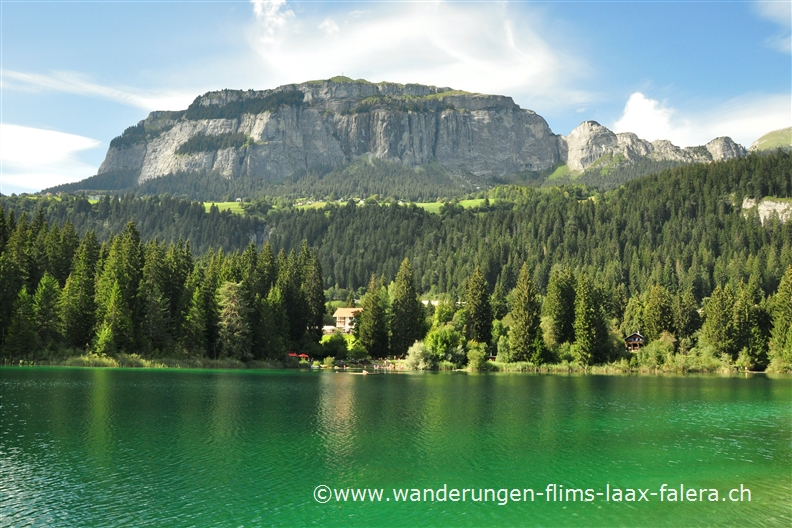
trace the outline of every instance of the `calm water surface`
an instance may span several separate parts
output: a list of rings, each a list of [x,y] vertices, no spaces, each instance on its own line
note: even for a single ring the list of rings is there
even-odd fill
[[[272,371],[248,372],[41,368],[0,368],[0,526],[183,526],[334,525],[393,526],[426,525],[519,526],[677,526],[684,525],[791,526],[792,517],[792,377],[653,377],[436,374],[353,375],[348,373]],[[537,495],[534,502],[471,501],[482,488],[545,491],[548,484],[603,493],[590,502],[549,501]],[[465,501],[395,502],[392,489],[476,489]],[[384,489],[381,501],[314,501],[316,486]],[[669,488],[718,489],[718,502],[670,502],[653,495],[664,483]],[[647,489],[648,502],[606,501],[606,488]],[[751,490],[751,501],[731,502],[727,492],[742,485]]]

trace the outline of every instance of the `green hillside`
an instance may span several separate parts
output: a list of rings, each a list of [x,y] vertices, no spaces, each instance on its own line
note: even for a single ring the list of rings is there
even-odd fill
[[[788,148],[792,147],[792,127],[788,127],[770,132],[761,137],[752,144],[752,148],[760,151],[767,150],[772,150],[778,148]]]

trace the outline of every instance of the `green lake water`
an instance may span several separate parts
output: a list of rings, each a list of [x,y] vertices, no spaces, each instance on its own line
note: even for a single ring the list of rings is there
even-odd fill
[[[0,526],[257,526],[261,525],[406,526],[792,526],[792,377],[644,376],[585,376],[443,373],[370,375],[324,372],[266,371],[204,371],[50,368],[0,368]],[[381,499],[353,500],[334,493],[350,488],[383,490]],[[636,501],[614,501],[616,488],[628,499],[628,489],[634,489]],[[393,489],[407,490],[407,500],[396,501]],[[422,501],[410,501],[411,489],[419,489]],[[696,500],[678,500],[692,488]],[[567,500],[561,500],[568,489],[581,489]]]

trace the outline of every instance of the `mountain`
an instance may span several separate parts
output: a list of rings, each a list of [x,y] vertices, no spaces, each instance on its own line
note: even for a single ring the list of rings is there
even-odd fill
[[[168,176],[168,181],[148,187],[198,197],[200,190],[188,180],[202,175],[238,183],[209,185],[230,192],[285,194],[303,192],[331,172],[321,191],[324,196],[337,189],[346,195],[365,194],[369,184],[378,181],[377,171],[349,193],[344,170],[362,159],[372,165],[375,159],[416,172],[414,185],[438,196],[462,194],[498,183],[515,181],[538,185],[561,166],[573,177],[591,168],[633,167],[616,182],[657,169],[657,163],[684,163],[718,161],[745,155],[745,149],[728,138],[718,138],[702,147],[679,148],[666,141],[647,142],[630,133],[616,134],[592,120],[584,122],[567,136],[555,135],[544,119],[533,111],[520,108],[511,98],[415,84],[378,83],[339,77],[288,85],[265,91],[222,90],[201,95],[185,110],[176,112],[154,112],[113,140],[97,175],[76,184],[65,185],[52,190],[118,190],[134,188]],[[374,185],[378,194],[412,198],[392,186]]]
[[[749,149],[752,151],[773,150],[777,148],[783,148],[787,149],[792,148],[792,127],[788,127],[770,132],[764,135],[752,143]]]

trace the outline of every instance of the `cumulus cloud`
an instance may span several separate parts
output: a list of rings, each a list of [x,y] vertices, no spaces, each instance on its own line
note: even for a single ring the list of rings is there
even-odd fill
[[[156,110],[176,110],[186,108],[195,97],[195,93],[167,91],[145,91],[126,88],[117,88],[101,85],[93,82],[84,76],[74,72],[62,71],[53,72],[49,75],[8,70],[3,70],[3,77],[2,90],[19,90],[33,92],[49,91],[99,97],[116,102],[149,111]]]
[[[531,100],[531,104],[572,105],[588,102],[591,98],[587,91],[571,88],[578,80],[589,74],[588,67],[579,59],[549,44],[539,35],[540,16],[524,4],[516,10],[504,4],[448,3],[440,1],[373,5],[368,11],[295,12],[282,0],[251,0],[256,21],[249,40],[264,64],[268,79],[273,83],[287,83],[302,80],[328,78],[340,74],[375,81],[415,82],[488,93],[518,95]]]
[[[637,92],[630,96],[625,106],[622,117],[613,124],[612,129],[616,132],[634,132],[640,137],[647,140],[666,139],[679,146],[691,146],[702,145],[717,137],[728,136],[747,147],[756,139],[768,132],[792,125],[792,102],[787,94],[757,95],[746,95],[693,112],[682,112],[659,101],[648,98],[644,94]]]
[[[0,176],[0,192],[7,194],[14,192],[34,192],[50,186],[77,181],[96,174],[97,167],[81,161],[77,156],[80,152],[99,147],[102,142],[87,137],[55,131],[10,124],[0,124],[0,161],[3,170]]]
[[[786,1],[759,1],[754,4],[757,12],[764,18],[774,22],[781,27],[781,33],[769,37],[766,42],[771,47],[780,51],[792,54],[792,2]]]

